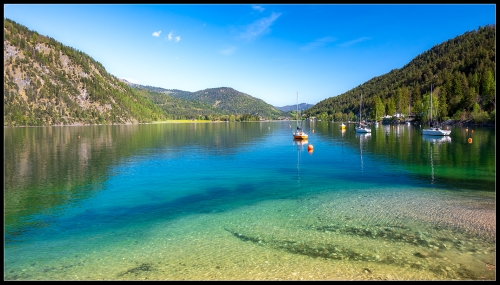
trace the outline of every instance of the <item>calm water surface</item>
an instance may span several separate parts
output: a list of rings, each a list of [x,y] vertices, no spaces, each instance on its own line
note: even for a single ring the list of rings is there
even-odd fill
[[[419,125],[372,125],[372,134],[358,135],[351,123],[343,133],[338,122],[307,122],[304,129],[310,134],[307,142],[292,141],[293,122],[225,123],[177,123],[142,125],[4,128],[4,222],[4,280],[492,280],[496,279],[496,208],[495,129],[454,127],[449,138],[421,137]]]

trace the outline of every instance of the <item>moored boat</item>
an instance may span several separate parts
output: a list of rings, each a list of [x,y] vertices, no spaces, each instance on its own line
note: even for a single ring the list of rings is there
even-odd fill
[[[308,134],[304,132],[301,126],[299,126],[299,118],[298,101],[298,91],[297,94],[297,124],[296,129],[293,133],[293,136],[295,140],[304,140],[308,139]]]

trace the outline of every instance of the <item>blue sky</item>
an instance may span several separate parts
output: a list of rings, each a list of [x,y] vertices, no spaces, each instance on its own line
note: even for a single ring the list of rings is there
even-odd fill
[[[205,4],[91,4],[4,4],[4,16],[28,28],[87,54],[102,64],[110,74],[139,84],[194,92],[209,88],[230,87],[276,106],[295,105],[298,91],[300,102],[315,104],[325,99],[342,94],[375,77],[383,75],[396,68],[401,68],[418,55],[441,43],[479,27],[496,23],[496,4],[412,4],[389,5],[385,4],[322,5],[318,4]]]

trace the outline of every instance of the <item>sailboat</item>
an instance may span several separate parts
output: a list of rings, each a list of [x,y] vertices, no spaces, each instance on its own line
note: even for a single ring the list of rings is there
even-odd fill
[[[295,132],[293,132],[293,135],[294,139],[303,140],[309,139],[308,138],[308,134],[307,134],[303,131],[301,126],[299,126],[299,118],[298,101],[298,91],[297,94],[297,124]]]
[[[430,103],[430,121],[429,128],[425,129],[423,129],[421,134],[424,135],[429,135],[446,136],[450,135],[451,131],[452,130],[445,130],[441,129],[439,126],[433,126],[432,117],[432,84],[431,84]]]
[[[356,133],[371,133],[371,129],[369,129],[367,125],[363,124],[361,120],[361,115],[362,97],[362,93],[361,95],[360,105],[359,118],[359,122],[356,126],[355,129]]]

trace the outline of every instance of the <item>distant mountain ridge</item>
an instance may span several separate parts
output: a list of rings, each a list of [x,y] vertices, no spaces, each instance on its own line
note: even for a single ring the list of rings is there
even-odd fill
[[[296,111],[297,109],[297,105],[286,105],[288,106],[279,107],[275,106],[275,108],[284,112]],[[314,106],[314,104],[303,103],[299,103],[298,106],[299,111],[303,111],[308,109]]]
[[[173,97],[192,101],[195,100],[206,103],[211,104],[215,104],[216,100],[206,97],[203,93],[208,93],[212,94],[217,93],[217,88],[211,88],[199,91],[193,92],[185,91],[177,89],[168,89],[132,83],[124,79],[120,80],[132,87],[140,89],[146,89],[160,93],[169,95]],[[269,105],[260,99],[256,98],[244,93],[237,91],[232,88],[226,87],[220,87],[220,93],[225,94],[231,96],[231,95],[242,96],[244,97],[249,96],[250,99],[264,102],[267,105]],[[288,105],[283,107],[273,106],[277,110],[284,112],[296,111],[298,105]],[[303,111],[314,106],[314,104],[300,103],[298,106],[299,111]],[[224,97],[224,95],[218,94],[220,95],[215,95],[215,97]]]
[[[134,88],[141,89],[145,89],[163,94],[167,94],[171,97],[193,102],[198,102],[219,110],[223,114],[247,114],[259,116],[266,118],[277,118],[280,116],[285,116],[282,111],[269,104],[262,100],[229,87],[210,88],[194,92],[184,91],[176,89],[166,89],[158,87],[147,86],[131,83],[123,79],[120,80],[125,83]]]

